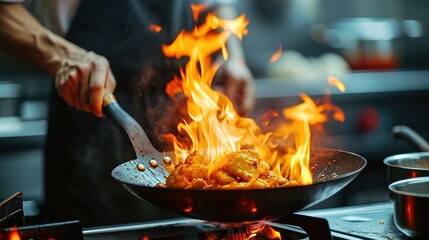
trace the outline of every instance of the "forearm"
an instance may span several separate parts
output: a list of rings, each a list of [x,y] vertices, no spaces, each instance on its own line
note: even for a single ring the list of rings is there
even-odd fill
[[[75,61],[81,58],[85,54],[85,50],[67,41],[51,32],[45,28],[20,4],[14,4],[0,3],[0,47],[9,54],[19,59],[38,66],[48,71],[51,75],[55,75],[60,66],[66,61]]]
[[[244,55],[242,45],[239,39],[234,35],[233,35],[228,39],[227,43],[227,47],[230,59],[244,61]],[[216,15],[221,18],[224,19],[231,20],[236,18],[240,16],[239,15],[236,10],[235,6],[234,6],[230,4],[220,4],[216,9]]]

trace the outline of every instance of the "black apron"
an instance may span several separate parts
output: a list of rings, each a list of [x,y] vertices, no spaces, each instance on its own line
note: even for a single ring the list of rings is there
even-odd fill
[[[79,219],[84,226],[113,224],[158,219],[175,216],[138,199],[127,191],[116,181],[110,175],[112,169],[122,163],[135,158],[133,149],[128,139],[107,119],[101,119],[85,112],[78,111],[70,107],[53,91],[46,150],[45,177],[46,194],[44,215],[50,221]],[[183,1],[167,0],[140,1],[126,0],[82,0],[72,23],[67,39],[81,47],[106,57],[109,61],[117,82],[115,94],[122,107],[141,123],[151,139],[155,142],[160,131],[166,131],[166,125],[153,126],[152,123],[159,123],[174,111],[163,111],[171,102],[164,96],[165,85],[177,70],[177,65],[162,57],[161,44],[170,42],[181,27],[190,28],[192,20],[189,8]],[[160,33],[151,32],[149,28],[150,22],[164,27]],[[159,148],[163,145],[153,144]]]

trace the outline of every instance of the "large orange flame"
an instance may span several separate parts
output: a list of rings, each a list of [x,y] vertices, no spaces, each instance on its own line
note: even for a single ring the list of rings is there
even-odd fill
[[[175,164],[183,163],[184,159],[191,153],[196,151],[207,156],[211,160],[211,164],[217,164],[220,158],[226,154],[246,148],[253,148],[264,161],[268,163],[274,171],[291,180],[296,181],[300,184],[311,184],[313,180],[309,167],[311,130],[310,125],[318,125],[328,120],[328,113],[333,111],[335,115],[342,115],[341,111],[330,103],[319,105],[306,95],[300,96],[304,103],[283,110],[283,116],[271,112],[265,116],[263,129],[252,119],[239,116],[235,110],[231,100],[221,93],[212,89],[211,84],[219,65],[213,64],[211,58],[213,54],[220,51],[225,60],[229,59],[226,44],[229,37],[233,35],[240,39],[247,33],[248,20],[243,15],[233,20],[220,19],[214,13],[208,13],[204,22],[189,32],[182,30],[172,44],[163,46],[163,51],[166,56],[178,58],[188,57],[189,59],[180,76],[173,79],[167,86],[166,91],[172,97],[181,92],[186,99],[187,110],[190,120],[184,120],[177,126],[179,133],[188,137],[190,141],[179,141],[177,137],[171,134],[165,137],[171,140],[174,147]],[[282,124],[274,125],[279,119]]]

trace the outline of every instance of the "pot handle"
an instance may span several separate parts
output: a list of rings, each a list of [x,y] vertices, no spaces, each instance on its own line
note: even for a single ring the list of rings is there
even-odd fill
[[[393,135],[395,138],[404,140],[410,144],[418,150],[416,151],[425,152],[429,152],[429,143],[417,133],[413,130],[407,126],[403,125],[397,125],[399,126],[395,126],[392,130]]]

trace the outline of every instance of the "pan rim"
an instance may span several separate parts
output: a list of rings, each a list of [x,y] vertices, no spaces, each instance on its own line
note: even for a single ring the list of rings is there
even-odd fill
[[[422,171],[429,171],[429,168],[412,167],[408,166],[402,166],[398,164],[394,164],[394,162],[396,162],[401,159],[406,161],[408,159],[409,161],[413,161],[418,160],[423,156],[427,156],[429,161],[429,152],[413,152],[409,153],[406,153],[398,154],[386,157],[383,161],[385,165],[386,165],[390,167],[401,169],[415,170]]]
[[[155,187],[149,186],[142,184],[136,184],[136,182],[127,181],[123,181],[123,179],[118,178],[114,176],[115,170],[119,168],[124,164],[126,164],[136,160],[136,159],[131,160],[123,163],[119,165],[112,170],[112,177],[118,181],[123,184],[150,189],[158,189],[163,191],[167,190],[181,192],[185,191],[188,192],[241,192],[262,191],[260,190],[269,191],[274,191],[280,189],[293,189],[311,186],[316,186],[323,183],[328,182],[338,181],[351,176],[359,173],[366,167],[367,163],[364,157],[355,153],[343,150],[332,149],[328,148],[315,148],[310,150],[323,151],[327,151],[346,154],[354,156],[362,162],[361,166],[353,171],[343,174],[340,176],[335,178],[331,178],[325,181],[315,181],[311,184],[303,185],[299,185],[280,187],[255,188],[251,189],[247,188],[240,189],[242,188],[222,189],[217,188],[213,189],[189,189],[177,188],[159,187]]]
[[[415,197],[428,199],[429,197],[429,193],[417,193],[410,191],[401,190],[397,189],[397,187],[401,187],[409,185],[414,185],[424,183],[429,183],[429,177],[425,176],[427,177],[422,177],[410,178],[401,180],[391,183],[388,187],[390,191],[396,194],[406,196],[410,196]]]

